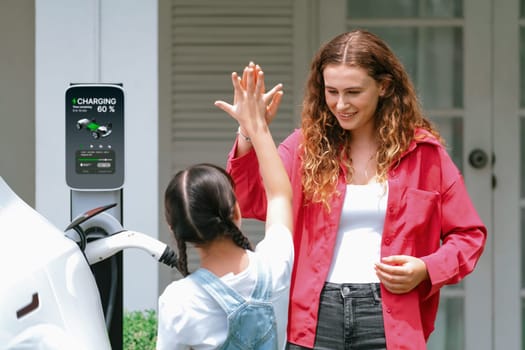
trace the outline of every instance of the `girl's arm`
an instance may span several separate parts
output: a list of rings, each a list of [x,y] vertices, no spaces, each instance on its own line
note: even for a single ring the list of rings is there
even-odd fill
[[[276,93],[282,89],[283,87],[279,84],[262,96],[266,102],[265,117],[268,126],[275,116],[282,99],[282,93]],[[247,140],[247,132],[242,125],[239,125],[237,141],[234,157],[241,157],[249,152],[252,148],[252,143]],[[243,72],[242,80],[240,77],[236,76],[242,88],[246,88],[246,85],[248,74],[253,74],[257,78],[258,72],[262,71],[259,65],[256,65],[251,61],[248,67],[253,70],[249,73],[246,68]],[[264,81],[262,81],[262,87],[263,94],[265,88]],[[234,93],[234,106],[236,103],[236,96]]]
[[[234,88],[234,105],[221,101],[214,102],[216,106],[222,109],[239,122],[240,129],[244,136],[240,136],[241,141],[249,144],[254,147],[259,165],[260,172],[266,193],[267,203],[266,227],[276,223],[282,223],[292,232],[292,192],[290,182],[287,174],[279,156],[266,119],[267,107],[277,94],[279,102],[282,94],[282,86],[278,85],[268,93],[264,94],[264,74],[260,68],[252,63],[244,69],[242,80],[233,72],[232,81]]]

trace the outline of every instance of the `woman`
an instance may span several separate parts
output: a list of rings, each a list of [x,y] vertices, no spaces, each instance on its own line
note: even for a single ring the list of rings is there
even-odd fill
[[[438,132],[423,115],[412,83],[402,65],[384,41],[368,31],[358,30],[339,35],[321,47],[313,59],[304,97],[301,128],[293,132],[279,147],[279,152],[291,181],[294,194],[293,204],[295,260],[292,275],[288,330],[288,349],[342,349],[349,345],[354,349],[425,349],[428,338],[434,328],[441,286],[458,282],[473,270],[483,250],[486,239],[486,230],[469,197],[461,175],[447,153]],[[263,220],[266,208],[255,151],[241,135],[237,140],[229,156],[227,169],[236,183],[236,193],[244,216]],[[276,113],[269,107],[266,118],[270,121]]]

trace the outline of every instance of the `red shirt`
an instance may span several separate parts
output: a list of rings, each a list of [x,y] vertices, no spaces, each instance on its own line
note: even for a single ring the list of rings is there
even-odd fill
[[[434,137],[424,130],[417,130],[418,140],[414,140],[399,162],[388,171],[388,202],[381,244],[381,256],[404,255],[419,257],[425,262],[430,279],[410,292],[403,294],[393,294],[381,286],[385,334],[388,349],[426,349],[426,342],[433,329],[438,308],[440,288],[447,284],[457,283],[473,270],[484,248],[487,232],[471,201],[460,173],[445,149]],[[279,145],[279,153],[290,178],[294,195],[293,204],[295,259],[291,282],[288,331],[288,341],[305,347],[314,348],[320,294],[329,271],[334,249],[346,187],[343,167],[341,170],[337,187],[339,194],[333,196],[330,203],[331,211],[327,212],[321,204],[311,203],[303,205],[304,199],[301,180],[301,163],[299,147],[302,140],[302,134],[299,128]],[[227,169],[235,181],[237,198],[240,204],[243,217],[265,220],[266,199],[254,150],[242,157],[234,159],[236,143],[229,156]]]

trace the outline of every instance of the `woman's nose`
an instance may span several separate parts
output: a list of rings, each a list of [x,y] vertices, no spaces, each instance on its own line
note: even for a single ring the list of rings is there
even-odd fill
[[[345,101],[343,97],[339,97],[337,103],[336,107],[340,110],[345,109],[347,106],[348,108],[348,103]]]

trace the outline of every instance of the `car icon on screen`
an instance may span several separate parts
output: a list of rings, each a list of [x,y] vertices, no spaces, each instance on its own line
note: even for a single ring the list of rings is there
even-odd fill
[[[107,123],[103,125],[98,124],[94,119],[83,118],[77,121],[76,126],[77,130],[85,129],[89,131],[94,139],[98,139],[102,137],[106,137],[111,134],[112,130],[112,123]]]

